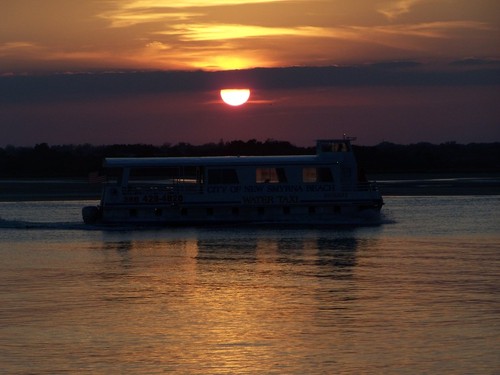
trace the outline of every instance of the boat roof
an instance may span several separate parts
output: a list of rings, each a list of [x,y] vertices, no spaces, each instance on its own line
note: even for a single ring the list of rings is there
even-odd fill
[[[167,167],[190,166],[224,166],[279,165],[306,164],[319,164],[323,160],[316,155],[290,155],[288,156],[221,156],[199,157],[151,157],[129,158],[106,158],[104,162],[104,167],[112,168],[141,167]],[[324,162],[331,163],[331,160],[324,160]]]
[[[271,156],[214,156],[192,157],[137,157],[105,158],[103,166],[109,168],[129,168],[168,167],[191,166],[205,166],[209,167],[214,166],[222,167],[239,166],[265,166],[298,165],[296,164],[311,165],[331,164],[337,162],[346,161],[346,155],[351,153],[350,147],[345,148],[342,152],[334,152],[334,147],[326,147],[324,152],[323,150],[324,146],[331,146],[341,144],[348,145],[353,138],[346,138],[342,139],[329,139],[317,140],[317,153],[313,155],[293,155]]]

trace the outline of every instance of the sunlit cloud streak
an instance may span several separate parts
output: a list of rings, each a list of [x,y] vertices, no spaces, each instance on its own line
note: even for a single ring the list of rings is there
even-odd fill
[[[377,11],[386,16],[390,20],[394,19],[403,14],[408,13],[413,6],[424,1],[429,1],[427,0],[399,0],[395,1],[386,1]]]
[[[103,12],[100,17],[110,20],[112,27],[126,27],[144,23],[152,23],[163,20],[172,20],[185,21],[205,15],[202,11],[198,11],[187,12],[189,11],[180,12],[176,9],[205,8],[236,5],[237,6],[253,4],[260,4],[273,2],[275,3],[288,0],[248,0],[244,1],[232,0],[213,0],[209,1],[185,0],[177,1],[163,0],[141,0],[137,1],[115,1],[115,10]]]
[[[316,0],[249,0],[245,1],[229,0],[120,0],[77,2],[62,2],[58,0],[45,0],[43,7],[34,8],[30,0],[18,0],[2,5],[2,32],[0,36],[0,74],[45,71],[147,70],[185,70],[196,69],[219,70],[243,69],[255,67],[347,65],[379,61],[413,59],[449,61],[467,57],[484,58],[498,58],[500,22],[494,15],[497,8],[492,0],[479,0],[472,2],[464,0]]]
[[[18,41],[14,42],[9,42],[2,45],[0,45],[0,52],[4,53],[15,50],[27,49],[31,49],[36,48],[36,44],[29,42]]]

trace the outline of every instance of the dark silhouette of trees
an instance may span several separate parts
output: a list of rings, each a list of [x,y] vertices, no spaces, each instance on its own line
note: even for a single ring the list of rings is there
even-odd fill
[[[359,146],[354,147],[358,161],[368,172],[373,173],[489,173],[500,171],[500,143],[472,143],[467,145],[450,142],[437,145],[426,143],[421,143],[406,145],[399,145],[385,142],[373,147]]]
[[[0,178],[85,178],[90,172],[99,170],[105,157],[141,157],[186,156],[249,155],[276,155],[315,154],[315,147],[297,147],[288,142],[269,139],[263,142],[252,139],[247,141],[235,140],[227,142],[210,143],[196,146],[186,143],[157,146],[142,144],[123,144],[96,146],[88,144],[76,145],[58,145],[50,146],[46,143],[37,144],[33,148],[8,146],[0,149]],[[354,146],[359,165],[368,173],[498,173],[500,169],[500,143],[458,144],[451,142],[440,144],[420,143],[408,145],[399,145],[385,142],[375,146]]]

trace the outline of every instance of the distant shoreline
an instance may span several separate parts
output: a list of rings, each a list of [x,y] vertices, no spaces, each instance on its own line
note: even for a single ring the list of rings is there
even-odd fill
[[[370,175],[370,180],[376,181],[383,196],[402,196],[457,195],[500,195],[500,174],[478,175],[474,176],[462,175],[414,174],[385,174],[383,175]],[[98,184],[91,184],[85,179],[5,179],[0,181],[0,201],[6,202],[27,201],[62,200],[99,200],[102,186]]]
[[[102,186],[99,184],[90,184],[87,180],[63,179],[6,179],[0,181],[0,201],[7,202],[66,200],[97,200],[100,198]]]
[[[470,176],[464,177],[438,176],[392,176],[378,176],[382,178],[375,179],[383,196],[428,196],[435,195],[446,196],[487,195],[500,195],[500,176],[496,175],[474,177]]]

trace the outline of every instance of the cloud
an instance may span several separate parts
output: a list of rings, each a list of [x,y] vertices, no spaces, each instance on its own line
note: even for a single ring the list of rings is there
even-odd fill
[[[179,8],[212,6],[229,5],[249,4],[256,3],[264,3],[272,1],[280,1],[278,0],[216,0],[131,0],[127,1],[120,1],[116,3],[121,5],[125,8],[133,9],[134,8],[144,8],[167,7]]]
[[[395,61],[383,64],[337,67],[313,67],[269,68],[216,72],[193,71],[189,72],[132,72],[97,74],[66,74],[35,76],[0,76],[0,103],[4,104],[97,100],[101,98],[125,97],[163,93],[173,93],[217,91],[224,87],[234,86],[247,87],[258,90],[266,90],[332,87],[435,86],[464,86],[479,85],[483,86],[500,85],[500,67],[486,66],[483,70],[474,65],[474,70],[465,68],[447,71],[441,69],[433,70],[426,66],[416,62],[409,61],[399,62]]]
[[[143,24],[178,21],[183,22],[201,15],[197,13],[182,12],[182,13],[170,11],[160,11],[144,10],[140,11],[136,10],[120,10],[118,11],[110,11],[100,14],[99,17],[108,20],[111,28],[123,28]]]
[[[466,67],[500,67],[500,59],[486,59],[474,58],[470,57],[472,58],[465,58],[460,60],[454,61],[450,63],[451,66]]]
[[[186,22],[204,16],[207,8],[234,6],[242,6],[254,4],[264,4],[281,2],[287,0],[247,0],[245,1],[235,0],[155,0],[135,0],[131,1],[115,1],[114,4],[115,9],[103,12],[98,16],[110,21],[110,27],[128,27],[140,24],[175,21]]]
[[[384,15],[390,20],[392,20],[402,15],[402,14],[409,13],[412,7],[419,3],[424,2],[421,0],[398,0],[385,3],[383,6],[378,9],[378,12]]]
[[[133,0],[125,1],[121,0],[116,3],[126,9],[135,9],[168,8],[182,8],[197,7],[237,5],[267,3],[272,2],[289,1],[287,0]]]
[[[349,28],[354,32],[350,35],[355,35],[359,38],[369,38],[379,40],[383,42],[383,34],[388,35],[409,36],[431,38],[443,38],[447,39],[456,37],[455,31],[465,31],[469,30],[486,31],[493,30],[487,23],[472,21],[443,21],[441,22],[435,22],[407,24],[384,25],[369,27],[353,27]]]
[[[156,33],[168,35],[174,34],[179,35],[179,40],[190,41],[217,41],[231,39],[238,39],[262,37],[285,36],[300,36],[309,37],[330,36],[337,31],[324,28],[314,27],[301,27],[291,28],[269,27],[235,24],[180,24],[174,26],[172,31]]]
[[[15,41],[11,42],[0,44],[0,56],[4,56],[12,54],[32,54],[39,51],[43,48],[39,46],[32,42],[26,41]]]
[[[154,50],[161,50],[161,51],[170,49],[172,48],[164,43],[156,41],[154,41],[149,43],[145,46],[148,48],[150,48]]]
[[[390,60],[437,59],[457,60],[465,56],[498,57],[498,20],[493,15],[493,0],[478,0],[473,3],[462,0],[351,0],[306,0],[288,1],[282,0],[122,0],[63,2],[59,0],[46,0],[43,7],[35,9],[31,6],[31,0],[18,0],[1,9],[6,15],[0,36],[0,72],[81,71],[140,69],[170,70],[185,69],[229,70],[258,67],[327,65],[361,63]]]

